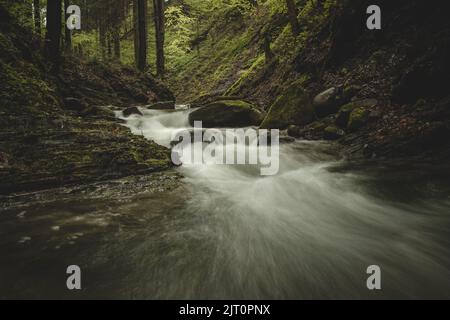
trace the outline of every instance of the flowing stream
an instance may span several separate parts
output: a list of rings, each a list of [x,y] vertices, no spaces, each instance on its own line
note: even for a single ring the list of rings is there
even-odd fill
[[[6,209],[0,215],[0,297],[101,298],[174,298],[223,299],[396,298],[450,298],[450,210],[449,175],[432,166],[414,166],[349,164],[341,155],[335,143],[298,141],[280,146],[280,172],[275,176],[262,176],[252,165],[183,165],[175,170],[184,176],[182,186],[171,191],[123,199],[120,192],[111,194],[111,200],[82,197],[76,192],[68,192],[65,198],[48,201],[39,198],[35,205]],[[131,115],[126,124],[133,132],[167,146],[174,131],[190,128],[188,121],[189,110],[167,111],[144,110],[144,116]],[[65,289],[65,267],[71,263],[82,267],[83,289],[77,293]],[[370,264],[381,267],[381,291],[371,291],[366,288],[367,268]]]

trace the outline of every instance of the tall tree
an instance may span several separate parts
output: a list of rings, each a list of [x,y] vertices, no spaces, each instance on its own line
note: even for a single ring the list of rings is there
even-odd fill
[[[121,54],[120,39],[120,35],[121,23],[124,15],[123,10],[123,6],[115,6],[114,10],[113,11],[113,17],[112,22],[113,20],[112,33],[112,40],[113,44],[114,58],[116,61],[120,61]]]
[[[56,67],[59,65],[60,59],[60,52],[61,30],[62,8],[62,0],[47,0],[47,23],[46,30],[47,28],[46,37],[46,43],[45,47],[47,56],[50,61],[53,62]]]
[[[133,36],[134,42],[134,56],[135,66],[138,67],[139,55],[139,31],[138,24],[139,26],[138,11],[138,0],[133,0],[133,22],[134,38]]]
[[[296,37],[299,34],[300,30],[299,24],[298,21],[298,11],[295,3],[294,0],[286,0],[287,8],[291,26],[292,32]]]
[[[157,75],[162,78],[164,76],[165,68],[164,45],[165,30],[164,7],[164,0],[153,0],[154,10],[155,35],[156,41],[156,61]]]
[[[40,35],[41,35],[41,13],[40,0],[33,0],[34,15],[35,31],[37,33]]]
[[[138,46],[139,50],[138,51],[138,70],[144,71],[147,65],[147,0],[138,0],[138,36],[139,34],[138,41],[139,45]]]
[[[65,36],[64,40],[65,42],[65,48],[66,52],[70,53],[72,49],[72,31],[65,25],[64,24]],[[65,14],[64,14],[66,22],[67,21],[70,15],[70,14],[67,13],[67,10],[70,5],[70,0],[64,0],[64,10]]]
[[[98,21],[99,41],[99,45],[102,58],[102,60],[106,60],[107,52],[107,30],[105,20],[103,17],[99,17]]]

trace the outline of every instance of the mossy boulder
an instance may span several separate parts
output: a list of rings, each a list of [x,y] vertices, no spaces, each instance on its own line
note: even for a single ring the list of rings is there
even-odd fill
[[[334,125],[332,125],[327,127],[326,127],[323,132],[323,136],[325,140],[335,140],[339,139],[345,135],[345,132],[341,129]]]
[[[347,127],[349,131],[355,131],[359,129],[365,125],[368,121],[369,119],[370,111],[365,108],[361,107],[356,107],[350,114],[348,123]]]
[[[286,129],[290,124],[297,125],[305,125],[311,122],[314,116],[314,112],[310,98],[308,94],[302,86],[300,82],[296,81],[287,88],[281,96],[279,96],[270,108],[268,113],[261,125],[262,128]]]
[[[240,127],[258,125],[260,124],[264,116],[263,112],[259,110],[249,103],[244,101],[236,100],[224,100],[211,103],[194,111],[189,114],[189,121],[192,126],[195,121],[202,121],[202,126],[207,128],[220,127]]]
[[[205,94],[198,97],[192,101],[190,103],[191,107],[193,108],[205,106],[217,101],[238,100],[245,101],[251,103],[248,101],[246,101],[244,97],[240,96],[227,96],[223,95],[223,91],[216,91],[209,94]]]
[[[358,108],[358,104],[353,102],[343,106],[340,108],[336,118],[336,125],[342,128],[346,128],[350,117],[351,112],[355,109]]]
[[[303,133],[303,127],[302,127],[295,125],[289,125],[287,128],[287,134],[292,137],[301,137]]]
[[[161,101],[148,106],[148,109],[157,110],[171,110],[175,109],[175,101]]]
[[[336,125],[342,128],[346,128],[349,122],[351,112],[357,108],[361,108],[369,110],[376,106],[378,102],[376,99],[365,99],[363,100],[362,100],[351,102],[345,105],[340,108],[335,121]]]
[[[362,87],[357,85],[345,85],[342,91],[342,96],[345,101],[349,101],[359,93],[362,89]]]

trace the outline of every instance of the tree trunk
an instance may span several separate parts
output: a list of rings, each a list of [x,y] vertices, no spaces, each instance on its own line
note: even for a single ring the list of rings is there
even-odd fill
[[[60,61],[60,52],[61,30],[62,8],[61,0],[47,0],[47,22],[46,45],[46,53],[49,60],[58,68]]]
[[[138,20],[138,0],[134,0],[133,3],[133,19],[134,39],[134,52],[135,64],[136,68],[138,68],[139,54],[139,39]]]
[[[105,23],[102,18],[100,18],[99,23],[99,43],[102,59],[102,60],[106,60],[106,45],[107,47],[106,38],[106,28]]]
[[[114,56],[115,60],[120,61],[121,57],[121,53],[120,38],[119,29],[117,26],[113,31],[113,38],[114,52]]]
[[[164,47],[165,25],[164,27],[165,22],[164,15],[164,0],[153,0],[154,10],[155,35],[156,41],[156,61],[157,75],[162,78],[164,76],[165,68]]]
[[[296,6],[294,2],[294,0],[286,0],[287,8],[288,10],[288,14],[290,21],[292,32],[296,37],[298,35],[300,31],[299,24],[297,19],[298,15],[298,11]]]
[[[112,45],[113,47],[112,40],[112,35],[110,30],[107,34],[107,45],[108,59],[110,59],[112,58],[113,50]]]
[[[64,22],[65,38],[65,49],[67,53],[70,53],[72,49],[72,30],[69,30],[65,24]],[[70,0],[64,0],[64,12],[65,20],[66,22],[70,15],[71,14],[67,14],[67,10],[70,5]]]
[[[138,46],[139,50],[138,51],[138,70],[144,71],[147,65],[147,18],[147,0],[138,0],[138,36],[139,34],[138,41],[139,45]]]
[[[123,16],[122,7],[118,7],[114,9],[113,14],[114,24],[111,31],[112,35],[114,58],[115,60],[120,62],[121,55],[120,38],[120,28]]]
[[[40,35],[41,35],[41,13],[40,0],[33,0],[34,14],[35,32]]]

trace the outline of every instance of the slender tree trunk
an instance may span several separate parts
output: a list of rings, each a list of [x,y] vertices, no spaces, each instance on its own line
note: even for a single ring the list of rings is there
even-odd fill
[[[41,35],[41,13],[40,0],[33,0],[34,15],[35,31],[37,34]]]
[[[138,0],[138,33],[139,37],[138,44],[139,42],[138,59],[138,70],[144,71],[147,65],[147,26],[147,0]]]
[[[58,68],[60,61],[60,52],[61,30],[62,8],[61,0],[47,0],[47,24],[46,43],[45,47],[47,56],[50,61]]]
[[[121,56],[121,52],[120,39],[119,27],[115,27],[113,31],[113,38],[114,52],[114,56],[115,60],[120,61]]]
[[[99,20],[99,43],[102,59],[102,60],[106,60],[106,49],[107,43],[106,36],[106,30],[105,23],[101,17]]]
[[[72,30],[69,30],[65,24],[64,23],[65,37],[65,49],[67,53],[70,53],[72,50]],[[65,20],[66,22],[70,15],[68,13],[67,15],[67,10],[70,5],[70,0],[64,0],[64,12]]]
[[[294,0],[286,0],[287,7],[288,11],[288,14],[290,21],[292,32],[296,37],[299,34],[300,30],[300,29],[297,16],[298,16],[298,11],[296,6],[294,2]]]
[[[164,9],[164,0],[153,0],[154,10],[155,35],[156,39],[156,61],[157,75],[162,78],[164,76],[165,68],[164,45],[165,28]]]
[[[121,56],[120,37],[120,29],[121,23],[123,16],[121,16],[122,11],[120,11],[124,9],[121,7],[119,7],[114,9],[113,13],[114,25],[112,28],[112,40],[113,44],[114,58],[116,61],[120,61]]]
[[[112,57],[113,52],[112,43],[112,35],[110,30],[107,34],[107,45],[108,59],[111,59]]]
[[[138,0],[134,0],[133,3],[133,19],[134,39],[134,52],[135,64],[136,68],[138,68],[139,54],[139,42],[138,13]]]

